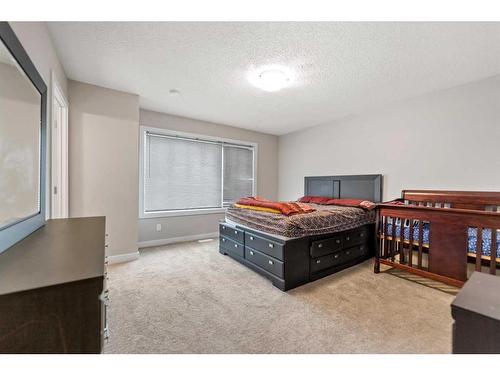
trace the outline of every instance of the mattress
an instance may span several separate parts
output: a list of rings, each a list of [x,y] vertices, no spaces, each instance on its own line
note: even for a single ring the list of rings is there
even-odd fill
[[[227,209],[226,214],[226,218],[232,222],[265,232],[291,238],[339,232],[375,222],[376,215],[375,210],[367,211],[360,208],[337,206],[329,206],[313,204],[308,204],[313,207],[316,211],[309,213],[287,216],[280,214],[250,210],[233,206]]]
[[[492,233],[491,229],[483,229],[482,236],[483,240],[482,255],[491,256],[492,238]],[[470,227],[468,230],[468,253],[476,253],[477,245],[478,241],[477,228]],[[429,245],[430,225],[429,223],[424,223],[422,228],[423,234],[423,245]],[[496,257],[500,259],[500,232],[497,232],[497,242]],[[419,229],[418,224],[413,227],[413,240],[417,241],[419,237]],[[409,240],[410,229],[409,225],[404,225],[404,240]],[[401,224],[396,224],[395,233],[396,231],[396,237],[400,237],[401,231]],[[390,236],[392,233],[392,224],[388,224],[385,232]]]

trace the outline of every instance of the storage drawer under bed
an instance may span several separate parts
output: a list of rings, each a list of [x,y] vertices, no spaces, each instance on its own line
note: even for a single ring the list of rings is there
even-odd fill
[[[220,234],[221,235],[235,241],[242,243],[244,242],[244,231],[233,227],[226,224],[219,224],[219,228]]]
[[[368,246],[365,244],[361,244],[347,249],[337,251],[333,253],[316,258],[310,260],[310,272],[313,273],[332,267],[337,266],[367,255],[368,251]]]
[[[364,242],[365,242],[369,236],[369,229],[367,226],[363,226],[349,231],[344,234],[342,240],[344,249]]]
[[[247,245],[245,248],[245,259],[256,265],[273,274],[283,279],[284,271],[284,263],[254,249],[250,248]]]
[[[310,250],[310,255],[314,258],[323,256],[337,251],[342,248],[342,236],[340,235],[338,236],[312,242]]]
[[[284,260],[283,249],[283,245],[276,242],[254,234],[249,232],[245,232],[245,244],[253,249],[257,250],[263,253],[278,259],[280,260]]]
[[[224,237],[220,237],[219,242],[220,240],[220,249],[224,250],[226,252],[231,254],[232,255],[236,255],[242,258],[244,257],[244,246],[241,244],[229,239]]]

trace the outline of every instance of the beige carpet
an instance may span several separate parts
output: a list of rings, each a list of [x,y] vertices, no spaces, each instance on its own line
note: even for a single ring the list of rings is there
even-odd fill
[[[276,288],[266,279],[217,251],[218,241],[204,243],[192,242],[142,250],[140,260],[109,266],[109,282],[111,306],[109,313],[110,338],[105,347],[105,353],[447,353],[451,351],[451,326],[450,305],[453,295],[386,273],[374,275],[370,261],[285,293]]]

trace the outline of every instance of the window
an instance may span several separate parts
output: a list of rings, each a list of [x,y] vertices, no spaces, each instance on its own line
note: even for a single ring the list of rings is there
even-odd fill
[[[240,198],[253,195],[254,170],[253,161],[254,148],[237,146],[235,145],[225,144],[222,151],[223,155],[223,201],[224,205],[229,205]]]
[[[246,143],[170,132],[161,129],[141,128],[142,142],[141,152],[143,160],[141,188],[141,217],[170,215],[220,211],[241,197],[254,195],[254,175],[255,145]]]

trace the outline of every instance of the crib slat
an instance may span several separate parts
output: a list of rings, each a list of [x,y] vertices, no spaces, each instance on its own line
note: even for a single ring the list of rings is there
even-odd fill
[[[409,222],[409,239],[408,258],[408,265],[409,267],[413,267],[412,263],[413,245],[413,227],[414,223],[413,219],[410,219]]]
[[[481,263],[483,238],[482,237],[482,228],[479,227],[477,230],[476,252],[476,259],[475,270],[479,272],[481,272]]]
[[[391,217],[392,221],[392,234],[391,259],[394,263],[395,258],[396,248],[396,217]]]
[[[384,254],[382,254],[383,248],[382,249],[383,241],[382,243],[383,223],[383,218],[380,213],[379,211],[377,214],[377,231],[376,236],[377,234],[376,240],[377,240],[376,244],[378,253],[378,257],[380,257]]]
[[[399,262],[400,264],[405,263],[404,246],[404,222],[403,218],[399,218],[400,222],[400,232],[399,251]]]
[[[418,242],[419,246],[418,251],[418,268],[421,269],[422,269],[422,260],[423,240],[423,224],[422,220],[419,220],[419,237]]]
[[[382,217],[383,223],[383,233],[384,237],[383,242],[383,258],[387,258],[388,256],[388,239],[387,241],[388,233],[388,221],[386,216],[384,216]]]
[[[496,267],[497,247],[497,230],[492,228],[491,248],[490,249],[490,274],[495,275],[496,275]]]
[[[379,224],[381,229],[380,230],[382,235],[380,239],[380,253],[381,251],[380,257],[385,257],[385,250],[384,245],[386,241],[385,238],[385,217],[383,216],[381,216],[380,220],[380,224]]]

